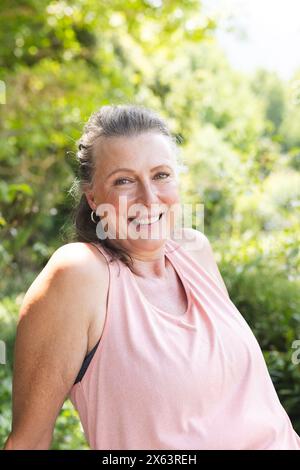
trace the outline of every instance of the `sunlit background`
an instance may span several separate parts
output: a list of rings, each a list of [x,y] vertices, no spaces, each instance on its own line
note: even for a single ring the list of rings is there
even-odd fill
[[[219,17],[220,28],[217,34],[218,41],[223,47],[233,66],[242,71],[253,72],[258,66],[276,72],[284,79],[290,79],[299,67],[300,59],[300,2],[296,0],[205,0],[204,5],[207,13]]]
[[[0,340],[7,344],[7,365],[0,365],[0,447],[9,431],[11,420],[11,383],[16,322],[24,294],[57,247],[72,240],[71,214],[78,197],[71,189],[76,173],[76,144],[84,124],[92,112],[104,104],[137,103],[153,108],[165,118],[180,143],[181,156],[188,169],[180,178],[182,203],[204,204],[204,231],[211,242],[218,263],[232,300],[250,325],[263,351],[273,382],[298,434],[300,430],[300,368],[292,361],[293,343],[300,338],[300,256],[299,252],[300,204],[300,1],[296,0],[183,0],[78,0],[70,1],[22,0],[2,0],[0,20],[0,134],[0,235]],[[54,449],[87,448],[76,414],[67,400],[58,418],[53,443]]]

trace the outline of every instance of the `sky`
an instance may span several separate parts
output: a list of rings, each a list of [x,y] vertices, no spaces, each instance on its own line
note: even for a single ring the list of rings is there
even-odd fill
[[[251,72],[260,67],[276,71],[280,77],[287,80],[292,78],[294,72],[300,68],[300,0],[201,0],[207,13],[217,13],[221,27],[217,34],[218,41],[234,67],[242,71]],[[230,32],[225,30],[234,25],[236,31]]]

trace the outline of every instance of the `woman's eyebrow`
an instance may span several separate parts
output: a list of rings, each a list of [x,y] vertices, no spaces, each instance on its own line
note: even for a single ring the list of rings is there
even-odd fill
[[[121,171],[131,172],[135,173],[135,170],[128,168],[119,168],[117,169],[112,171],[107,177],[108,178],[114,174]],[[167,164],[161,164],[151,169],[151,171],[154,171],[162,167],[166,167],[172,170],[172,168]]]

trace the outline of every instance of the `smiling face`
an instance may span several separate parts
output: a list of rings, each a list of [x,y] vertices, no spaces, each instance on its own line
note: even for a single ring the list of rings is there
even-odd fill
[[[136,136],[128,137],[100,137],[94,147],[95,170],[92,188],[86,192],[87,199],[91,208],[101,217],[102,225],[105,230],[103,215],[104,204],[113,208],[105,219],[108,231],[114,234],[118,245],[130,253],[144,253],[158,250],[164,246],[164,242],[175,223],[174,208],[180,204],[178,185],[176,174],[176,160],[173,149],[167,137],[161,134],[152,132],[146,132]]]

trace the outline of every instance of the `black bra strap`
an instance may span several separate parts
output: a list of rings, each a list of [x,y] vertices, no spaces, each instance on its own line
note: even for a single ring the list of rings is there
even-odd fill
[[[80,370],[74,383],[74,385],[82,380],[83,377],[94,355],[100,342],[100,340],[99,340],[92,350],[91,350],[85,358],[83,362]]]

